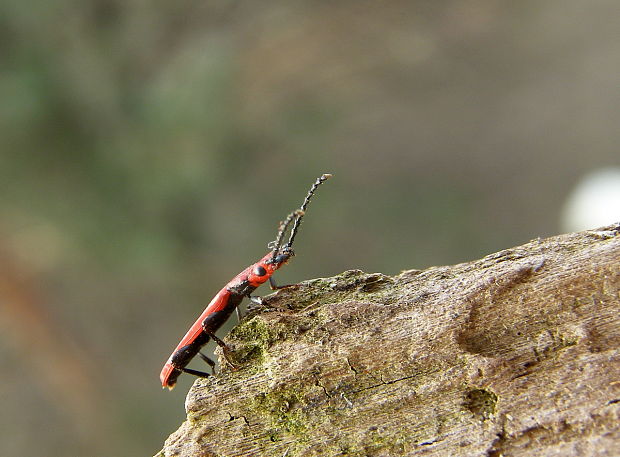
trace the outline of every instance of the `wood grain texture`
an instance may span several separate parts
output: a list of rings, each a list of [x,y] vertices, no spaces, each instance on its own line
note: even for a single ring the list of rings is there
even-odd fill
[[[226,339],[236,350],[236,359],[244,367],[235,372],[226,367],[215,377],[197,380],[186,398],[187,420],[168,439],[159,456],[481,456],[620,456],[620,224],[610,227],[534,241],[461,265],[406,271],[394,277],[352,270],[335,277],[308,281],[272,294],[261,309],[253,311]]]

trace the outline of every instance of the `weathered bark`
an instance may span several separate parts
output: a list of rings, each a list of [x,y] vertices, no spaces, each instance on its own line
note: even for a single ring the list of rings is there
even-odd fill
[[[187,398],[188,419],[167,441],[159,456],[390,456],[413,455],[440,456],[567,456],[620,455],[620,296],[620,225],[536,241],[465,264],[407,271],[393,277],[352,270],[335,277],[308,281],[271,295],[262,309],[255,311],[230,333],[227,341],[236,347],[241,370],[233,371],[226,367],[215,377],[197,380]]]

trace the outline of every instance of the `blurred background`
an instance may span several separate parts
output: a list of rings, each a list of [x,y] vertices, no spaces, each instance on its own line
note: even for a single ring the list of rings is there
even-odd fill
[[[52,2],[7,0],[0,4],[0,346],[0,456],[135,456],[155,454],[184,418],[184,397],[194,379],[182,375],[174,392],[162,391],[157,375],[172,349],[212,296],[241,269],[264,254],[280,220],[300,204],[310,184],[324,171],[335,174],[317,193],[296,242],[297,258],[276,276],[280,284],[334,275],[351,268],[396,275],[400,270],[463,262],[537,238],[619,220],[620,48],[617,1],[389,1],[180,1],[60,0]],[[585,217],[596,206],[598,220]]]

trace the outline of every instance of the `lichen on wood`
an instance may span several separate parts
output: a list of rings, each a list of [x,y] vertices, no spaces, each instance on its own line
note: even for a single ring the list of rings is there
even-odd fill
[[[612,455],[620,449],[620,224],[595,230],[538,240],[459,265],[405,271],[393,277],[352,270],[335,277],[309,280],[266,297],[263,306],[250,312],[225,340],[236,349],[234,357],[241,368],[234,371],[225,365],[217,376],[197,380],[186,398],[187,419],[167,441],[159,456],[454,456],[556,456]]]

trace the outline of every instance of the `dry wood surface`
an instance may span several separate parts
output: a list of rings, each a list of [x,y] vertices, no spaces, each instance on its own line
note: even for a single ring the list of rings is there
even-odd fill
[[[186,398],[187,420],[167,440],[159,456],[274,456],[278,457],[309,456],[620,456],[620,224],[599,229],[538,240],[464,264],[403,272],[396,276],[350,270],[336,277],[311,280],[276,292],[241,321],[225,340],[235,348],[235,358],[241,368],[235,371],[224,365],[216,376],[197,380]]]

